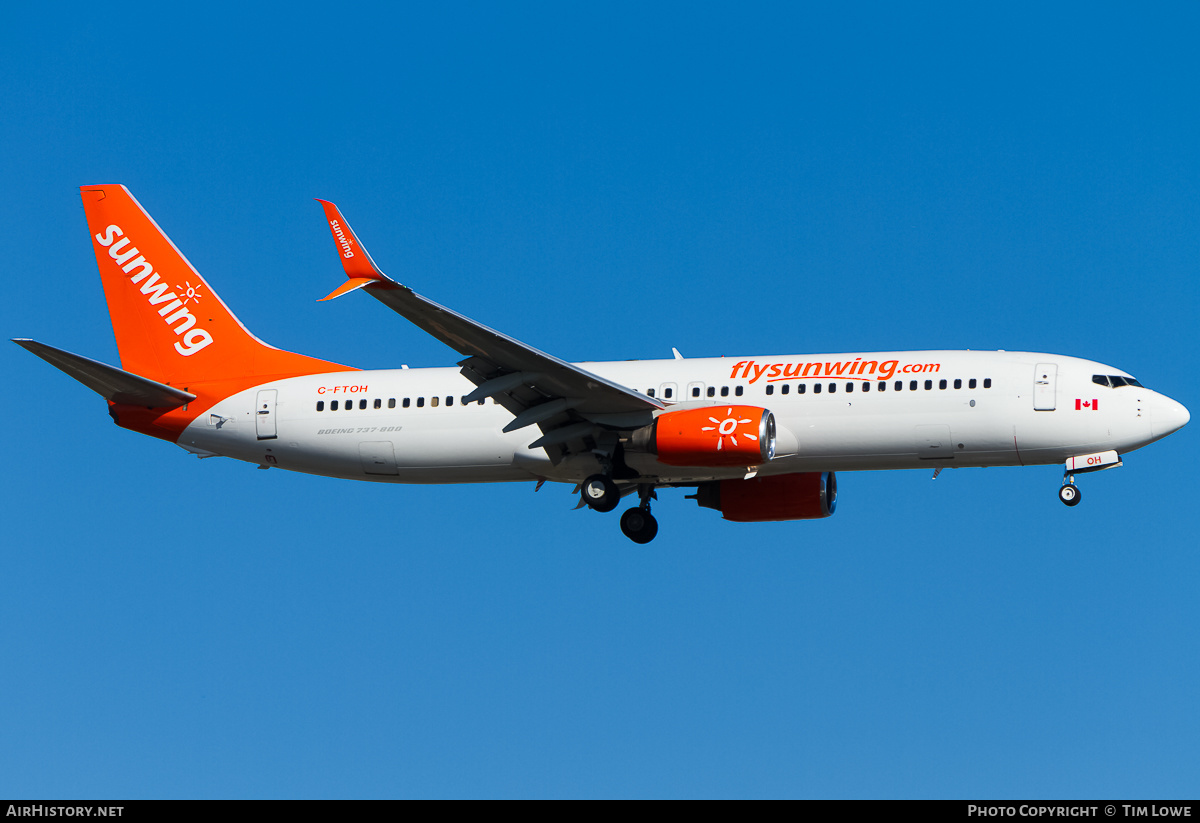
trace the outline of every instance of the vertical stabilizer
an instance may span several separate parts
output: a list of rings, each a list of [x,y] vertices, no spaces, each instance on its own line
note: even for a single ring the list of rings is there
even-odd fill
[[[233,381],[249,385],[294,375],[348,370],[348,367],[277,349],[262,342],[247,330],[123,185],[81,186],[81,194],[123,368],[156,381],[178,386],[217,381]]]

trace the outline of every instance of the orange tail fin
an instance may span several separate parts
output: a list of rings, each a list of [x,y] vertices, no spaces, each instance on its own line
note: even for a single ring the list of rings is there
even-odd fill
[[[217,381],[233,381],[249,385],[294,375],[350,370],[345,366],[273,348],[252,335],[240,322],[123,185],[81,186],[82,198],[123,368],[153,380],[178,386]]]

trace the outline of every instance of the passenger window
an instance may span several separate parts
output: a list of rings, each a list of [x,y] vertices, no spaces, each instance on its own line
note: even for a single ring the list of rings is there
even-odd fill
[[[673,391],[670,387],[664,389],[663,393],[664,399],[671,399],[673,395]]]
[[[396,406],[396,402],[395,398],[389,398],[388,403],[388,408],[393,410]]]
[[[715,387],[709,386],[706,391],[708,397],[715,397]]]
[[[801,383],[797,385],[797,394],[804,394],[806,391],[806,384]]]
[[[977,379],[973,378],[969,380],[968,387],[971,389],[975,389],[977,386]]]
[[[918,386],[918,381],[914,380],[913,379],[910,383],[909,390],[917,390]]]
[[[853,392],[854,387],[854,383],[852,382],[848,382],[847,381],[845,390],[849,393]]]
[[[402,405],[403,408],[409,408],[410,406],[410,400],[412,399],[405,397],[407,398],[403,398]]]
[[[886,381],[879,381],[878,386],[878,391],[882,392],[886,390],[887,385]]]
[[[766,387],[766,393],[768,396],[773,395],[774,391],[774,386],[769,384]]]
[[[330,402],[330,411],[337,411],[339,408],[339,401],[335,400]]]
[[[987,389],[991,388],[992,382],[992,378],[985,378],[983,384],[983,388]]]
[[[899,391],[903,390],[903,381],[897,380],[894,384],[894,390]]]
[[[439,397],[435,396],[430,398],[430,405],[434,408],[438,407],[439,403]]]
[[[655,397],[655,389],[651,388],[647,390],[647,395],[652,398]]]
[[[735,389],[735,395],[737,396],[741,396],[743,395],[744,387],[739,385]]]
[[[420,408],[424,407],[425,397],[418,397],[416,401],[416,408]]]
[[[781,394],[785,395],[789,394],[790,385],[784,383],[781,388]]]
[[[378,398],[374,399],[373,408],[376,409],[380,409],[382,406],[382,400]]]
[[[445,400],[447,408],[453,405],[453,400],[454,400],[453,396],[447,396]]]
[[[324,409],[324,401],[317,401],[316,408],[316,412],[322,412]]]
[[[933,384],[932,380],[926,380],[925,382],[924,389],[928,391],[932,389]]]
[[[729,390],[728,386],[723,386],[720,391],[721,397],[727,397],[729,394]]]
[[[367,407],[367,400],[365,399],[361,399],[359,403],[359,406],[360,410],[365,410]]]
[[[821,393],[822,389],[822,384],[818,383],[814,383],[814,393]]]
[[[868,382],[864,382],[862,385],[862,391],[866,392],[870,392],[871,384]]]
[[[939,389],[944,390],[948,388],[948,383],[946,379],[941,379],[939,382]]]
[[[692,387],[691,392],[692,397],[696,398],[700,398],[700,389],[697,385],[697,387]]]
[[[955,379],[954,384],[954,388],[957,389],[961,389],[962,387],[962,380],[960,379]]]
[[[829,383],[828,386],[828,392],[831,393],[835,393],[836,391],[836,383]]]

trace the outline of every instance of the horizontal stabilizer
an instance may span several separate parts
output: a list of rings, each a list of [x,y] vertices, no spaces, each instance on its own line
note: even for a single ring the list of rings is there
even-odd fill
[[[28,339],[14,339],[13,341],[112,402],[125,405],[144,406],[150,408],[176,408],[196,399],[195,395],[104,363]]]

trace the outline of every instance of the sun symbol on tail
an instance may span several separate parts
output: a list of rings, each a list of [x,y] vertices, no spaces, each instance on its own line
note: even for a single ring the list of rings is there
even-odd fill
[[[719,420],[714,417],[708,419],[716,425],[709,427],[702,427],[701,431],[717,431],[719,436],[717,450],[723,450],[723,443],[727,436],[735,448],[738,444],[736,438],[738,426],[752,422],[750,418],[738,419],[733,415],[733,410],[730,406],[727,411],[725,420]],[[742,436],[752,441],[757,441],[758,437],[754,434],[743,432]]]
[[[180,286],[178,285],[174,288],[183,293],[183,303],[186,304],[193,301],[198,302],[203,296],[199,291],[199,286],[193,286],[189,281],[185,281],[186,286]]]

